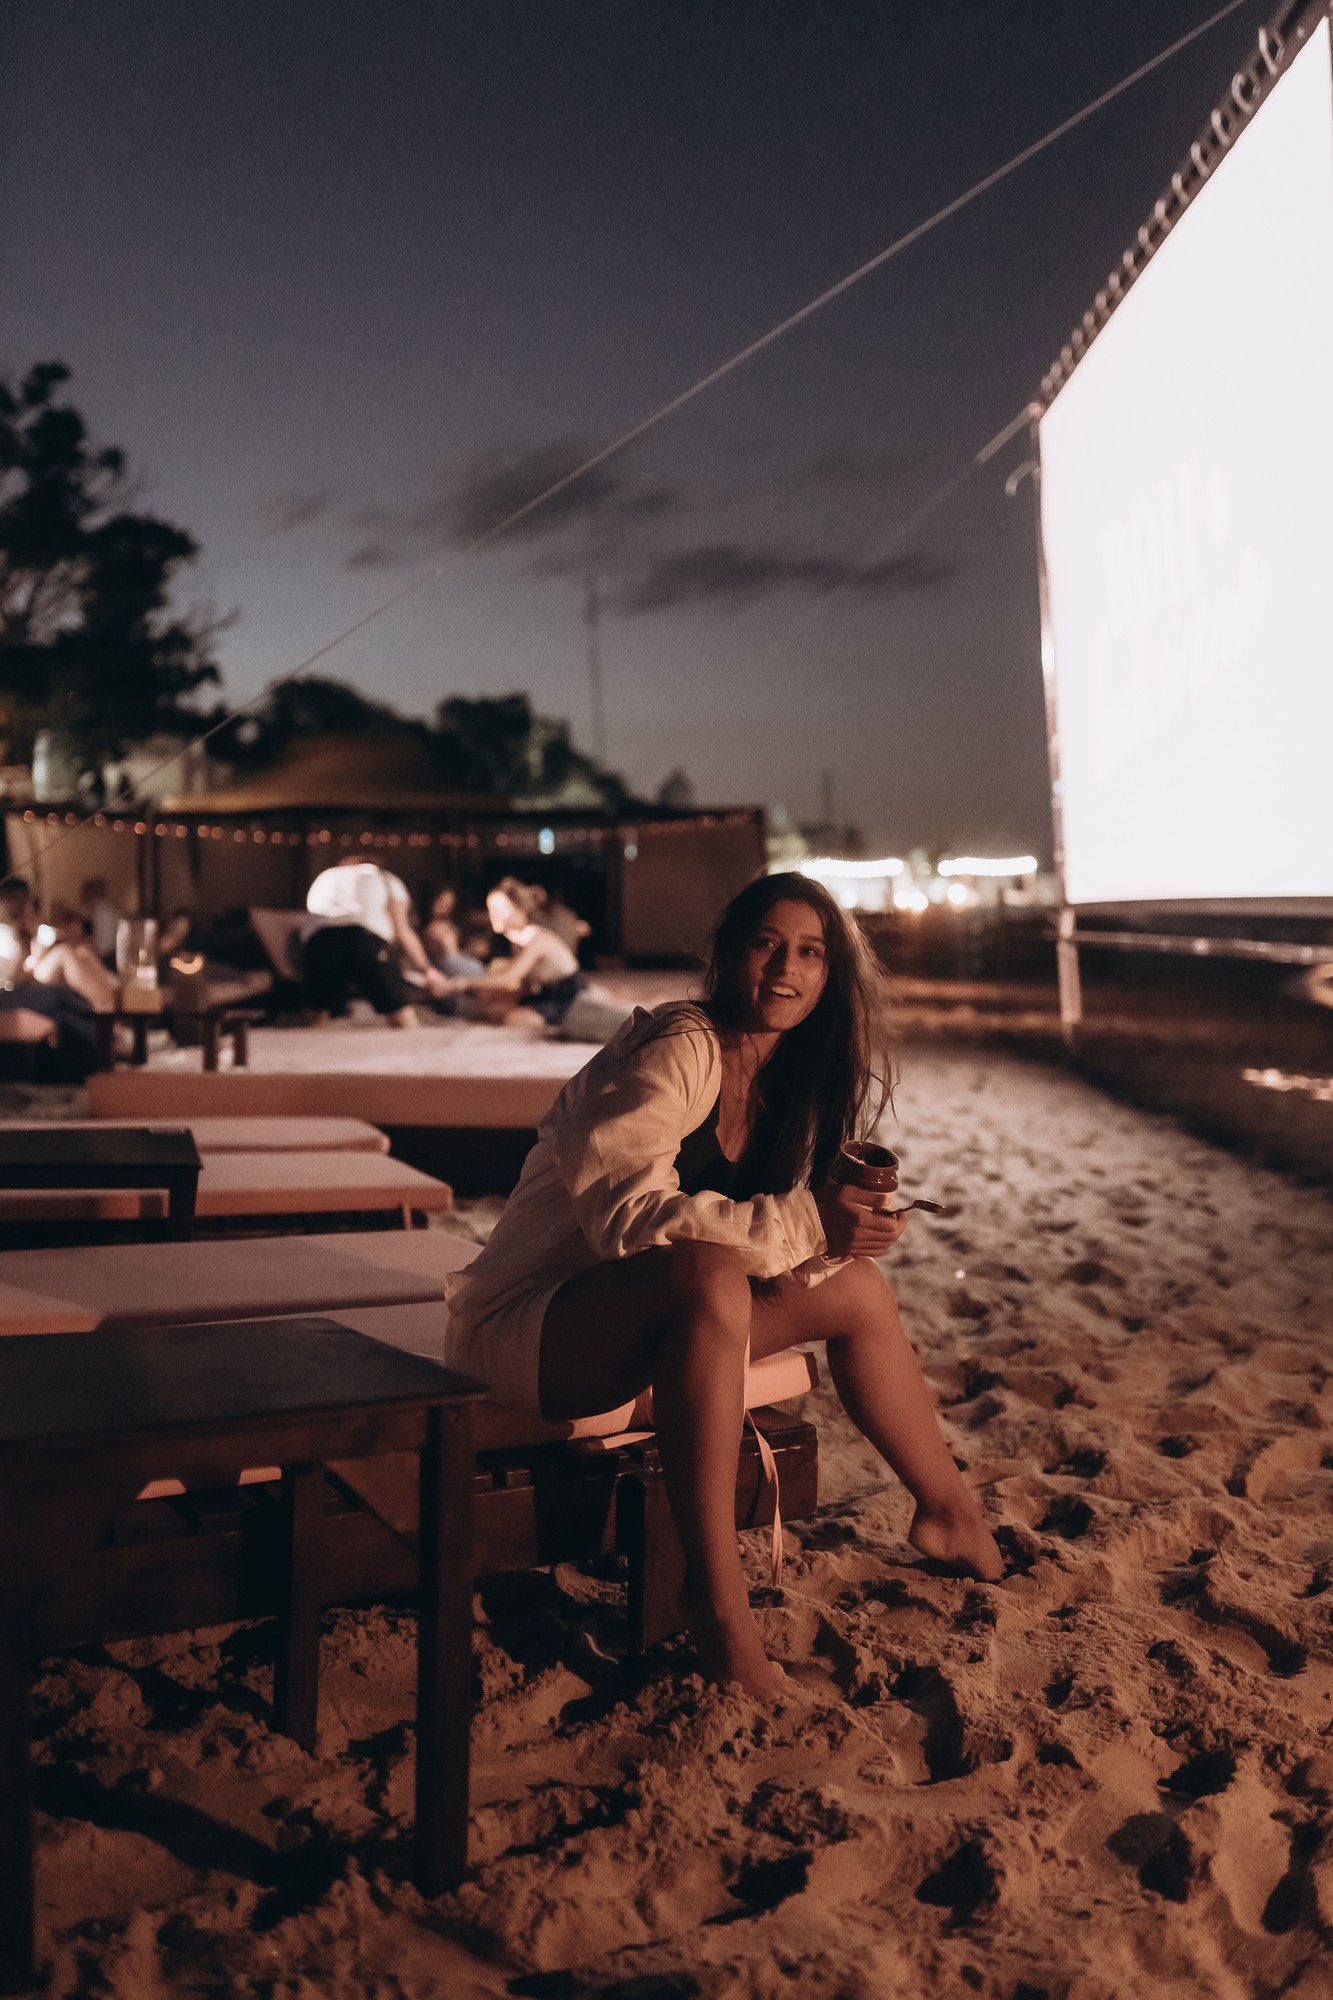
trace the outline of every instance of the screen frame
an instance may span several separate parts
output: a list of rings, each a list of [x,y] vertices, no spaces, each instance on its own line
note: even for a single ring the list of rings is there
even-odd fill
[[[1258,52],[1246,68],[1236,73],[1129,249],[1043,379],[1040,396],[1031,407],[1030,427],[1036,528],[1040,642],[1050,782],[1054,862],[1064,912],[1120,920],[1147,931],[1158,917],[1217,921],[1333,919],[1333,897],[1123,899],[1069,902],[1066,887],[1064,822],[1055,642],[1041,497],[1042,468],[1041,421],[1136,280],[1163,245],[1199,191],[1301,54],[1321,22],[1330,22],[1330,95],[1333,99],[1333,0],[1295,0],[1260,31]],[[1074,941],[1072,924],[1062,921],[1061,936]]]

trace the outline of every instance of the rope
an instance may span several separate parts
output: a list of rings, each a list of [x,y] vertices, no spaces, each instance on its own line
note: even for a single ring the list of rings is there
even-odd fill
[[[261,704],[273,691],[304,673],[427,584],[451,576],[528,517],[645,436],[956,215],[1129,90],[1249,2],[1228,0],[1222,7],[1087,104],[899,236],[894,241],[593,453],[459,550],[435,558],[404,584],[269,683],[262,691],[143,774],[141,786]],[[48,843],[48,847],[91,823],[91,813]]]

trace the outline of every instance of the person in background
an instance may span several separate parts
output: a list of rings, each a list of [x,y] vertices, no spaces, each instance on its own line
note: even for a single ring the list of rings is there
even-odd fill
[[[315,878],[307,895],[308,917],[301,938],[302,971],[309,1004],[318,1015],[345,1015],[351,990],[359,990],[378,1014],[394,1027],[406,1029],[419,1025],[402,965],[406,959],[433,998],[442,998],[454,989],[433,966],[411,922],[409,892],[398,876],[357,854],[350,854]]]
[[[58,1054],[64,1075],[80,1080],[99,1064],[102,1043],[96,1016],[114,1011],[118,1000],[115,984],[88,944],[80,915],[61,910],[52,926],[40,925],[28,882],[18,876],[0,881],[0,1009],[26,1009],[56,1022]]]
[[[534,911],[537,921],[560,937],[576,955],[592,928],[563,899],[558,891],[553,893],[541,886],[530,892],[540,900]]]
[[[123,914],[111,899],[106,879],[96,875],[85,880],[78,891],[78,906],[84,922],[88,941],[99,960],[109,967],[114,965],[118,926]]]
[[[45,987],[63,987],[81,996],[97,1013],[114,1013],[120,1001],[116,982],[89,943],[82,914],[62,905],[53,910],[51,923],[36,925],[28,966],[32,980]]]
[[[487,895],[487,910],[493,929],[508,942],[512,956],[495,960],[482,977],[453,982],[453,989],[464,996],[462,1010],[488,1022],[517,1024],[534,1014],[549,1025],[559,1026],[583,983],[576,955],[567,943],[539,919],[545,896],[513,877],[506,877]]]
[[[453,888],[439,889],[431,903],[428,918],[422,929],[422,941],[428,956],[439,972],[448,977],[471,977],[485,973],[484,960],[462,949],[458,924],[456,920],[457,896]]]

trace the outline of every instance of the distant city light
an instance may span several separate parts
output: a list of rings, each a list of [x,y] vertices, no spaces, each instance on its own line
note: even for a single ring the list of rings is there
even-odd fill
[[[803,860],[798,864],[798,872],[822,881],[830,879],[868,880],[896,877],[904,871],[905,863],[898,856],[872,860],[854,860],[829,857],[817,857]]]
[[[893,897],[893,905],[895,909],[914,914],[920,914],[929,908],[929,897],[918,888],[904,888],[895,891]]]
[[[998,858],[966,856],[940,860],[937,871],[940,876],[1015,877],[1037,874],[1039,865],[1037,859],[1032,854]]]
[[[555,849],[555,835],[553,829],[546,827],[539,830],[538,839],[538,850],[544,855],[552,854]]]
[[[946,893],[946,899],[949,904],[955,907],[965,906],[969,900],[969,891],[963,882],[955,881],[950,883]]]

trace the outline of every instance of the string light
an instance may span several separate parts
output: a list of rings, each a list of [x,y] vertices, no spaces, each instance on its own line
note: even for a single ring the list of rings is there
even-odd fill
[[[344,829],[322,826],[299,831],[255,825],[241,826],[170,819],[132,821],[98,812],[87,825],[113,833],[167,839],[229,842],[238,845],[380,851],[392,849],[465,851],[547,856],[563,848],[598,848],[614,842],[636,855],[643,839],[668,839],[705,830],[752,825],[753,813],[743,810],[698,813],[688,818],[619,824],[487,828],[483,830],[455,831]],[[53,827],[78,824],[76,816],[28,809],[21,814],[25,824]]]

